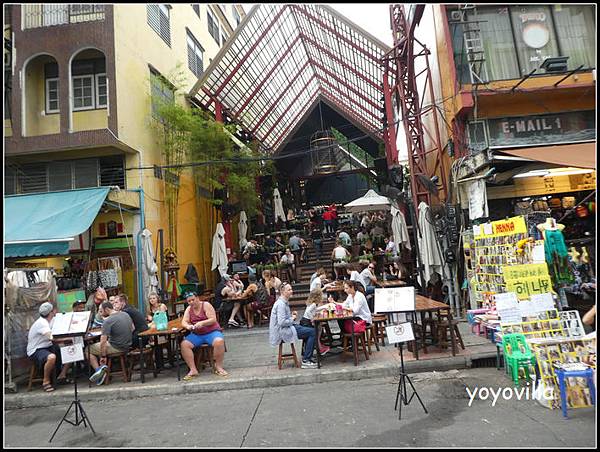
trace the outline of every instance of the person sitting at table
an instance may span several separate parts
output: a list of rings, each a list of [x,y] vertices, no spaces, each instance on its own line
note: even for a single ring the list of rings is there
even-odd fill
[[[86,301],[84,300],[76,300],[72,305],[72,312],[84,312],[85,310]]]
[[[276,299],[280,289],[282,282],[274,273],[269,270],[263,270],[262,275],[265,287],[268,291],[269,295],[274,303]]]
[[[91,317],[94,319],[92,327],[98,327],[102,325],[103,319],[99,312],[99,307],[101,303],[108,300],[107,292],[102,287],[98,287],[88,298],[85,307],[85,311],[91,311]]]
[[[356,281],[360,283],[363,285],[363,289],[364,287],[363,282],[357,269],[359,268],[357,264],[353,264],[346,266],[346,270],[350,281]]]
[[[129,315],[134,325],[134,330],[132,334],[132,347],[139,347],[140,345],[138,338],[138,334],[149,329],[148,325],[143,314],[136,308],[128,304],[128,296],[121,292],[113,303],[114,310],[124,312]],[[149,338],[143,337],[141,343],[141,347],[145,347],[147,345]]]
[[[319,267],[316,271],[316,272],[312,274],[310,280],[309,284],[313,284],[312,283],[316,277],[317,278],[320,274],[325,274],[326,276],[326,272],[324,268],[323,267]]]
[[[225,274],[222,279],[226,282],[221,291],[221,301],[228,301],[236,299],[241,297],[241,292],[239,292],[239,286],[237,286],[229,275]],[[236,328],[240,327],[240,323],[246,323],[238,316],[239,322],[235,320],[236,316],[240,310],[242,303],[240,302],[233,302],[233,307],[230,314],[228,322],[228,327],[232,327]]]
[[[359,252],[361,255],[372,254],[374,248],[373,243],[370,237],[367,237],[367,238],[365,242],[361,244],[360,250]]]
[[[314,328],[313,320],[316,312],[327,309],[328,305],[323,303],[324,301],[324,296],[323,291],[319,288],[310,291],[309,295],[306,301],[306,308],[302,318],[300,321],[300,325],[305,327]],[[322,345],[320,341],[321,333],[321,327],[317,331],[317,343],[321,356],[330,351],[330,347]]]
[[[378,281],[374,274],[375,270],[375,263],[371,262],[364,268],[360,274],[360,281],[365,289],[366,295],[370,295],[374,293],[375,287]]]
[[[124,312],[117,311],[111,302],[105,301],[100,306],[99,311],[105,319],[102,325],[102,330],[100,342],[92,344],[88,347],[90,355],[88,361],[95,370],[89,380],[99,385],[103,384],[106,377],[107,364],[107,355],[120,354],[128,351],[132,344],[132,333],[135,328],[130,316]]]
[[[69,364],[65,364],[61,369],[61,355],[59,346],[52,342],[52,335],[51,331],[54,318],[57,312],[52,303],[44,302],[39,306],[38,311],[40,316],[32,325],[28,333],[26,352],[29,359],[34,362],[38,369],[43,369],[42,389],[46,392],[53,392],[55,389],[52,383],[52,377],[55,370],[60,372],[57,378],[57,383],[68,382],[66,376],[69,368]]]
[[[342,308],[352,310],[354,316],[358,317],[368,325],[372,324],[372,315],[365,296],[360,290],[361,288],[359,283],[355,281],[344,281],[344,291],[348,296],[342,304]],[[348,333],[352,333],[352,328],[349,321],[344,321],[344,331]],[[355,326],[355,332],[361,327],[356,325]]]
[[[397,253],[395,244],[392,237],[388,238],[389,237],[385,237],[384,240],[385,248],[382,250],[386,253],[392,254],[393,257],[397,257]]]
[[[319,273],[317,277],[312,280],[309,291],[312,292],[312,291],[317,289],[324,290],[329,287],[336,284],[334,283],[336,282],[327,283],[326,274],[326,273],[323,269],[323,271]]]
[[[339,232],[338,237],[338,238],[340,242],[345,248],[349,250],[352,245],[351,237],[350,236],[346,231],[343,230]]]
[[[336,240],[336,246],[333,250],[331,256],[331,260],[333,261],[333,265],[336,279],[342,279],[343,275],[338,269],[345,267],[345,263],[351,256],[347,249],[342,246],[340,240]]]
[[[367,239],[370,236],[368,236],[366,228],[363,227],[357,234],[356,239],[359,244],[363,244]]]
[[[295,257],[290,248],[287,248],[285,254],[281,258],[280,262],[286,266],[285,269],[287,273],[288,277],[288,281],[295,283],[296,281],[296,274]]]
[[[151,323],[153,320],[154,313],[159,312],[164,312],[168,313],[168,309],[166,305],[160,301],[159,295],[155,292],[151,292],[148,296],[148,301],[146,307],[146,320]]]
[[[181,341],[181,354],[189,369],[188,374],[182,378],[185,382],[193,379],[199,374],[195,364],[193,349],[201,346],[205,344],[213,347],[213,355],[215,362],[215,368],[214,373],[219,376],[224,377],[228,376],[228,372],[224,370],[223,364],[225,349],[224,337],[221,328],[216,319],[216,314],[213,307],[207,302],[201,301],[195,292],[187,292],[185,296],[188,306],[184,313],[182,321],[182,327],[191,332]]]
[[[249,285],[243,293],[242,297],[248,297],[249,303],[247,306],[247,312],[248,328],[253,328],[254,324],[254,314],[262,315],[260,312],[261,309],[269,306],[270,302],[269,292],[268,291],[262,282],[257,280],[256,275],[249,275]]]
[[[241,295],[243,293],[244,289],[244,284],[241,280],[241,273],[234,273],[232,278],[231,280],[234,287],[237,295]]]
[[[311,360],[314,349],[315,333],[314,328],[305,327],[294,323],[297,317],[297,312],[290,312],[289,301],[293,293],[292,285],[288,283],[284,283],[281,287],[281,291],[280,296],[275,303],[272,309],[269,328],[269,341],[272,346],[279,346],[281,342],[289,343],[293,343],[300,339],[306,339],[301,368],[317,368],[317,363]]]

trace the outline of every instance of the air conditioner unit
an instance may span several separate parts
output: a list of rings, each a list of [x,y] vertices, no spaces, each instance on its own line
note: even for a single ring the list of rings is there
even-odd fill
[[[462,21],[462,12],[460,11],[451,11],[450,13],[450,17],[451,21]]]

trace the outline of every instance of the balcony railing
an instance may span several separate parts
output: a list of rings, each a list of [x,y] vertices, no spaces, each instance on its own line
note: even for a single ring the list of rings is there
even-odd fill
[[[44,27],[104,20],[105,16],[105,5],[95,4],[30,4],[28,5],[22,5],[23,28],[27,29]]]

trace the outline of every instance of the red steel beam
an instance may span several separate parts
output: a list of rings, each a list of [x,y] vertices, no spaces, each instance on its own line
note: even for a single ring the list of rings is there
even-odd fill
[[[332,100],[335,105],[349,115],[352,119],[357,121],[361,126],[368,130],[371,130],[376,135],[380,138],[380,128],[375,125],[365,118],[354,113],[352,107],[349,106],[333,93],[325,88],[322,88],[322,91],[327,95],[329,100]]]
[[[381,106],[377,104],[370,99],[365,96],[361,92],[349,85],[343,80],[337,76],[337,75],[330,71],[322,65],[309,57],[309,61],[315,66],[321,69],[323,72],[343,85],[360,98],[378,110]]]
[[[338,37],[359,52],[364,54],[376,63],[379,64],[379,58],[373,55],[369,52],[363,48],[359,46],[332,28],[320,19],[307,11],[305,6],[300,7],[300,5],[291,4],[293,5],[289,5],[292,9],[297,11],[313,21],[317,23]]]
[[[290,89],[309,64],[308,60],[298,72],[291,81],[287,84],[286,88],[282,91],[276,100],[272,102],[272,105],[276,105]],[[271,113],[271,109],[265,107],[265,112],[257,122],[256,126],[252,129],[251,134],[254,134],[255,132],[262,123],[267,116]]]
[[[235,67],[231,70],[229,74],[217,89],[215,92],[215,96],[218,95],[239,69],[245,61],[252,53],[268,32],[283,13],[290,5],[283,5],[280,11],[276,14],[271,22],[267,26],[255,42],[246,52]]]
[[[301,34],[303,39],[327,55],[342,66],[347,69],[361,79],[379,91],[382,91],[381,86],[377,84],[367,77],[362,73],[356,70],[334,54],[318,43],[317,41],[302,33]]]
[[[253,98],[263,87],[265,83],[276,69],[279,68],[281,63],[286,56],[288,56],[295,44],[300,40],[301,36],[299,34],[286,49],[280,57],[274,64],[273,66],[257,85],[253,92],[248,96],[246,100],[237,110],[235,117],[237,118],[238,116],[244,109]]]
[[[356,112],[356,116],[363,119],[365,123],[373,124],[369,118],[372,117],[372,112],[366,110],[363,106],[359,104],[355,104],[354,108],[349,106],[348,108]],[[324,79],[318,75],[317,76],[320,82],[326,85],[332,89],[331,93],[337,96],[343,97],[346,93],[341,92],[338,88],[331,84],[328,80]],[[368,113],[368,116],[365,116],[356,111],[356,106],[360,107],[361,110]],[[349,105],[353,103],[351,102]]]
[[[270,129],[263,135],[262,140],[264,141],[268,137],[275,127],[277,125],[278,125],[281,120],[294,104],[294,102],[290,102],[290,103],[287,107],[282,114],[281,113],[275,122],[274,120],[274,122]],[[313,80],[313,78],[311,78],[303,87],[300,91],[300,92],[304,92],[308,87]]]
[[[398,152],[396,144],[396,133],[393,109],[392,105],[391,90],[387,71],[384,71],[383,79],[384,91],[385,112],[387,120],[387,126],[384,130],[385,145],[388,167],[398,162]]]
[[[306,113],[307,108],[312,104],[319,95],[318,89],[314,95],[310,97],[309,101],[305,103],[302,108],[300,108],[293,120],[289,122],[288,126],[280,133],[274,141],[276,143],[287,134],[290,129],[295,125],[295,121],[301,116]],[[275,149],[280,146],[276,144]]]

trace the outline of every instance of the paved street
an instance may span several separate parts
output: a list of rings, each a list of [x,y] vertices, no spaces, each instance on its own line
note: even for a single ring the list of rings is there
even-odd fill
[[[343,383],[339,382],[198,394],[187,396],[163,396],[105,402],[89,401],[83,404],[98,434],[95,438],[89,429],[63,424],[51,446],[56,447],[295,447],[492,447],[496,446],[561,447],[595,447],[595,411],[590,408],[569,411],[570,418],[564,420],[559,410],[551,411],[530,400],[499,400],[493,408],[490,400],[475,399],[469,408],[470,400],[465,388],[486,387],[497,388],[512,387],[503,373],[492,368],[414,374],[412,378],[429,412],[425,414],[415,398],[403,411],[403,419],[399,421],[393,407],[398,380],[393,378],[368,379]],[[47,447],[49,438],[66,410],[67,405],[33,409],[5,411],[5,447]]]

